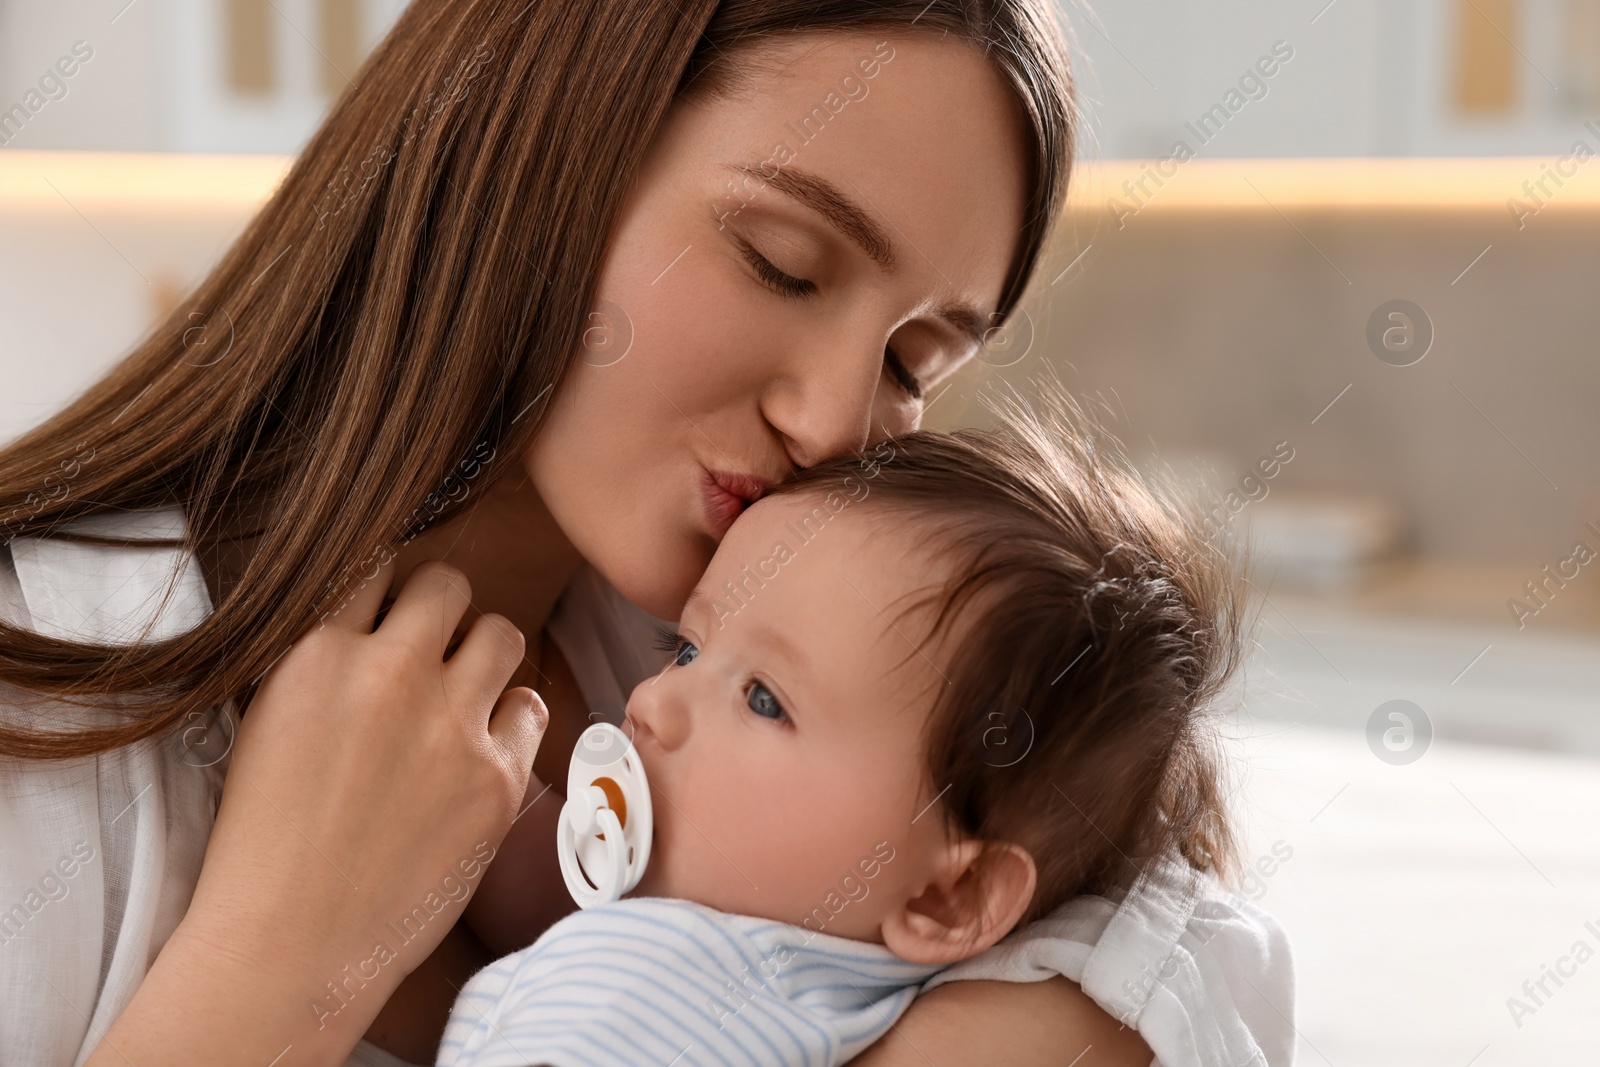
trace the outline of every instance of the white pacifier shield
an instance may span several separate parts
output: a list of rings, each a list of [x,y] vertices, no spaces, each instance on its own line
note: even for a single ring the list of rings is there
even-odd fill
[[[597,723],[586,729],[577,742],[569,767],[566,800],[558,820],[557,837],[558,860],[569,892],[582,909],[616,901],[638,884],[648,862],[652,840],[653,818],[648,782],[641,762],[629,738],[610,723]]]

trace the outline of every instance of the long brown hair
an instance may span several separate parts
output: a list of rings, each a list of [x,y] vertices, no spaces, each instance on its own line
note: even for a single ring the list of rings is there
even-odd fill
[[[860,506],[888,510],[936,564],[930,589],[905,599],[896,610],[932,609],[929,635],[955,635],[925,735],[927,780],[947,828],[986,841],[1023,845],[1034,858],[1039,880],[1023,922],[1047,913],[1069,898],[1131,884],[1168,856],[1226,878],[1236,872],[1237,856],[1223,789],[1225,769],[1211,715],[1243,660],[1244,587],[1230,547],[1212,543],[1203,514],[1173,480],[1139,472],[1092,414],[1047,376],[1036,404],[1015,395],[986,394],[997,428],[907,434],[869,452],[838,456],[797,473],[773,492],[817,495],[855,482]]]
[[[68,642],[0,624],[0,684],[122,713],[108,724],[84,729],[0,723],[0,753],[41,760],[109,750],[164,731],[190,713],[249,693],[277,657],[389,547],[454,516],[510,466],[493,459],[524,454],[579,347],[611,226],[665,112],[686,87],[711,88],[745,47],[794,31],[947,32],[981,47],[1011,84],[1033,135],[1030,194],[1000,312],[1014,308],[1063,199],[1075,143],[1075,114],[1061,32],[1044,0],[414,0],[319,129],[269,202],[202,284],[117,367],[64,410],[0,452],[0,536],[71,536],[59,524],[91,513],[181,505],[190,549],[256,540],[238,581],[207,619],[181,636],[120,647]]]

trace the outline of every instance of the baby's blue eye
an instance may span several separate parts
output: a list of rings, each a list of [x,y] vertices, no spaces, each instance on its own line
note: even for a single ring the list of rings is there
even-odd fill
[[[698,656],[699,650],[694,644],[686,640],[680,639],[673,662],[678,666],[686,666]]]
[[[747,697],[747,704],[754,713],[763,717],[776,720],[786,720],[788,716],[776,697],[762,683],[756,682],[751,685]]]

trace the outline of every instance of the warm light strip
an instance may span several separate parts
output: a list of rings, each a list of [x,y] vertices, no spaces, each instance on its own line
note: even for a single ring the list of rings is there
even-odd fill
[[[1600,160],[1559,157],[1236,159],[1195,159],[1186,163],[1134,160],[1083,160],[1073,175],[1070,202],[1079,211],[1107,210],[1112,196],[1131,208],[1141,207],[1123,184],[1145,182],[1137,196],[1149,210],[1336,208],[1358,209],[1455,210],[1471,207],[1506,209],[1506,200],[1515,197],[1537,207],[1524,183],[1553,208],[1593,207],[1600,204]],[[1600,136],[1589,140],[1600,146]]]
[[[125,206],[161,210],[250,210],[264,203],[285,175],[291,159],[277,156],[209,155],[142,153],[22,151],[0,151],[0,208],[63,206],[63,197],[76,208]]]
[[[1600,206],[1600,158],[1579,163],[1574,157],[1499,157],[1495,158],[1275,159],[1196,159],[1180,165],[1168,162],[1163,176],[1155,160],[1083,160],[1074,171],[1070,201],[1077,211],[1105,211],[1112,196],[1128,207],[1140,206],[1122,184],[1144,181],[1143,210],[1341,208],[1427,210],[1472,207],[1506,209],[1507,200],[1516,196],[1532,204],[1525,182],[1554,209]],[[245,209],[264,202],[286,173],[291,159],[279,156],[17,151],[0,151],[0,207],[60,204],[63,195],[80,208],[85,203],[173,208]]]

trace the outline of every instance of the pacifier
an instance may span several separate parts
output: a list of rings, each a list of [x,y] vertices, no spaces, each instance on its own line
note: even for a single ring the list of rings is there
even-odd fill
[[[569,892],[581,909],[617,901],[639,883],[649,858],[654,824],[647,775],[630,739],[618,728],[606,722],[588,726],[578,740],[569,766],[566,799],[558,820],[557,845],[559,864]]]

